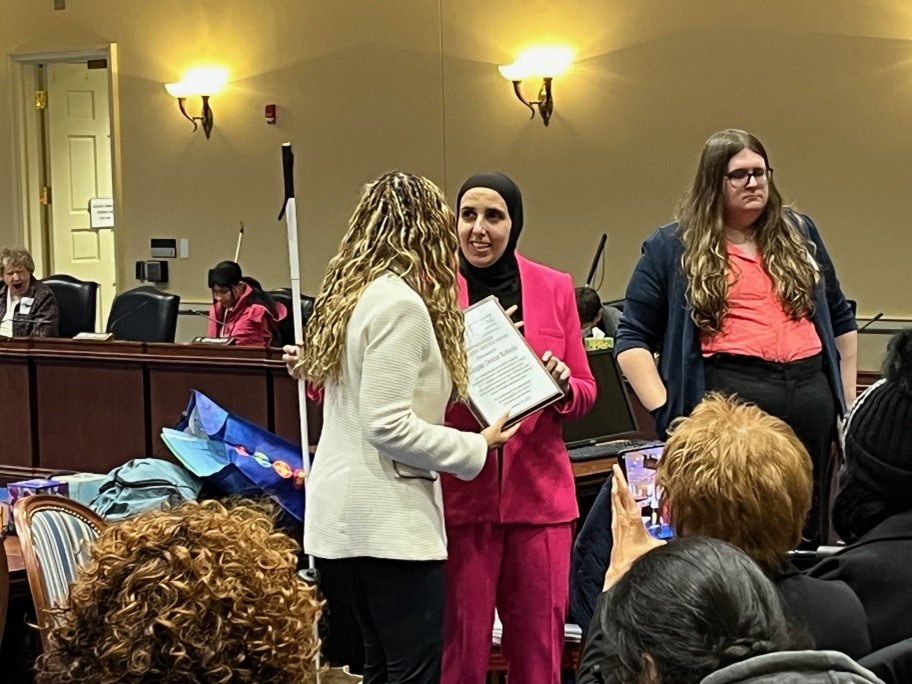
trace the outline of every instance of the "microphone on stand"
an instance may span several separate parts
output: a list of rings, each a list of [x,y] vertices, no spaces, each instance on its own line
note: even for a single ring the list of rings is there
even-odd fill
[[[236,344],[236,339],[229,335],[217,335],[216,337],[200,336],[193,338],[192,343],[197,344],[224,345],[232,345]],[[216,333],[220,332],[220,328],[225,324],[221,321],[212,317],[201,311],[195,310],[186,310],[191,314],[199,316],[217,324]]]
[[[146,306],[153,300],[147,299],[118,317],[107,326],[109,332],[113,334],[115,338],[117,338],[116,329],[117,324],[121,322]]]
[[[202,311],[189,309],[188,308],[187,312],[193,315],[196,315],[205,318],[210,321],[214,322],[218,325],[223,325],[223,322],[217,319],[210,316]]]
[[[601,237],[586,279],[585,282],[586,287],[591,287],[591,283],[593,278],[599,261],[601,257],[607,241],[607,234],[603,233]]]
[[[875,322],[879,320],[884,316],[884,312],[879,312],[874,316],[866,323],[858,329],[858,332],[861,332]]]

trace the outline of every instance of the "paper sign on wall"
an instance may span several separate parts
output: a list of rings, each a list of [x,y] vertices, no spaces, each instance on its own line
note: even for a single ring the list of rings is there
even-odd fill
[[[90,228],[114,228],[114,209],[113,198],[92,198],[89,200]]]

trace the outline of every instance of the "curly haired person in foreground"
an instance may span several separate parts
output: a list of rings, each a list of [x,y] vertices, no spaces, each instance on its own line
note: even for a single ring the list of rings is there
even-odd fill
[[[42,683],[187,682],[308,682],[313,680],[312,660],[320,645],[313,635],[313,622],[322,609],[312,589],[296,580],[298,543],[275,529],[274,520],[258,506],[243,502],[228,508],[217,501],[189,502],[169,511],[150,511],[107,528],[93,545],[90,561],[70,588],[68,605],[53,610],[56,626],[49,635],[49,651],[37,660],[37,681]]]

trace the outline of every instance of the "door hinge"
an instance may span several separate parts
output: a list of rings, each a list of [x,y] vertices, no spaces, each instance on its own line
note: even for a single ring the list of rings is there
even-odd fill
[[[49,205],[51,202],[51,186],[42,186],[39,191],[39,204],[44,205]]]
[[[43,90],[36,90],[34,98],[35,106],[35,110],[43,110],[47,108],[47,91]]]

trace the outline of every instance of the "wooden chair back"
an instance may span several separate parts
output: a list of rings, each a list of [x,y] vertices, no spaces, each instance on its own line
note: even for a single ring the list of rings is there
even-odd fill
[[[75,501],[57,495],[36,495],[19,499],[14,506],[13,516],[21,547],[28,580],[36,611],[43,645],[47,646],[47,633],[52,624],[47,609],[63,604],[66,600],[70,584],[76,577],[79,566],[87,562],[91,544],[106,526],[102,518],[89,508]]]

